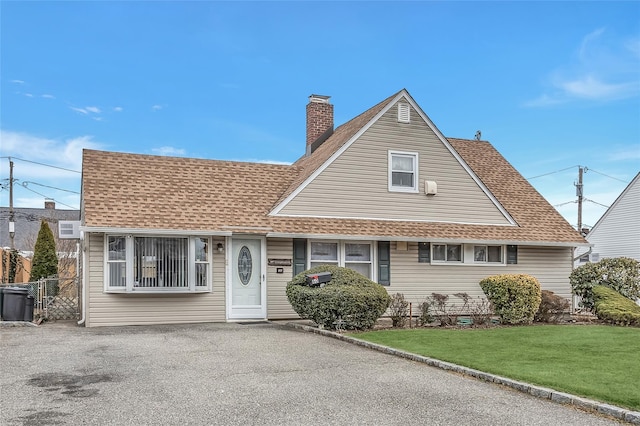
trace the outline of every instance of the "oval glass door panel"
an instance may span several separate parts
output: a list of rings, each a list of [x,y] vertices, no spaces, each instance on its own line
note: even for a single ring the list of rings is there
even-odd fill
[[[247,246],[242,246],[239,252],[238,259],[238,273],[241,283],[245,286],[249,284],[252,273],[253,266],[251,252]]]
[[[243,238],[232,239],[232,253],[230,261],[232,266],[231,277],[231,297],[232,313],[233,317],[238,318],[242,317],[247,318],[254,314],[257,315],[262,315],[261,274],[263,273],[261,263],[261,240],[257,239]]]

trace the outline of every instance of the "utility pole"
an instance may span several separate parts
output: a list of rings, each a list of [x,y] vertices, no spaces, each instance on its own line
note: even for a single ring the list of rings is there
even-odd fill
[[[9,225],[10,247],[12,251],[16,248],[15,247],[14,241],[15,231],[14,212],[13,207],[13,169],[14,164],[10,157],[9,160],[10,169],[9,178]]]
[[[581,166],[579,166],[578,182],[579,183],[575,184],[576,188],[576,194],[578,198],[578,218],[577,229],[582,235],[582,215],[583,193],[583,178],[584,168]]]

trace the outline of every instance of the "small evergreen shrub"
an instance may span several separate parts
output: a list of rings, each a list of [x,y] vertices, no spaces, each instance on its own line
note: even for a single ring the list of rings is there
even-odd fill
[[[552,291],[542,290],[541,293],[541,303],[534,317],[534,321],[538,322],[553,323],[557,323],[564,315],[564,313],[568,311],[571,303],[566,299],[553,293]]]
[[[593,287],[594,311],[598,318],[613,324],[627,326],[640,326],[640,306],[612,289],[601,285],[597,285]]]
[[[389,308],[393,327],[404,327],[408,318],[409,304],[402,293],[397,293],[391,298],[391,302]]]
[[[488,277],[480,281],[480,285],[486,296],[493,306],[496,314],[499,315],[502,323],[513,324],[531,323],[537,311],[541,301],[541,294],[540,285],[537,279],[533,276],[522,274],[503,274]]]
[[[391,299],[385,288],[351,269],[328,265],[321,265],[298,274],[287,284],[286,292],[289,302],[301,318],[313,320],[319,326],[329,329],[353,329],[358,330],[371,328],[384,313],[389,306]],[[332,275],[332,280],[322,287],[311,287],[306,285],[306,275],[329,271]]]
[[[623,257],[618,258],[605,258],[595,263],[587,263],[573,270],[569,278],[573,293],[581,297],[580,305],[589,310],[594,310],[593,288],[597,285],[601,285],[610,288],[632,301],[640,297],[640,262],[634,259]]]
[[[421,326],[425,326],[429,324],[434,321],[434,317],[431,313],[431,302],[428,298],[417,306],[420,313],[417,319],[417,323]]]
[[[42,278],[46,278],[58,275],[58,259],[56,249],[54,236],[47,222],[42,219],[41,225],[34,248],[34,253],[32,261],[29,281],[33,282]],[[57,279],[54,286],[50,290],[50,295],[57,295],[58,291]]]

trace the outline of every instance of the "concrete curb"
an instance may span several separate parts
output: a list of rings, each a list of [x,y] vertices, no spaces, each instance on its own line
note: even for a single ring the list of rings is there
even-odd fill
[[[361,340],[338,333],[294,322],[287,322],[286,326],[292,328],[333,338],[392,355],[419,362],[435,367],[480,379],[481,380],[506,386],[521,392],[543,399],[547,399],[560,404],[572,405],[580,409],[597,412],[633,424],[640,425],[640,412],[634,411],[565,393],[499,376],[447,362],[406,352],[385,346]]]
[[[24,321],[0,321],[0,328],[3,327],[38,327],[38,325],[32,322]]]

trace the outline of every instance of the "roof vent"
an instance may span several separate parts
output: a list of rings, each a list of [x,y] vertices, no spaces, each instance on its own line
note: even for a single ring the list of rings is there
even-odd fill
[[[410,121],[410,111],[409,104],[405,103],[398,103],[398,122],[409,123]]]

